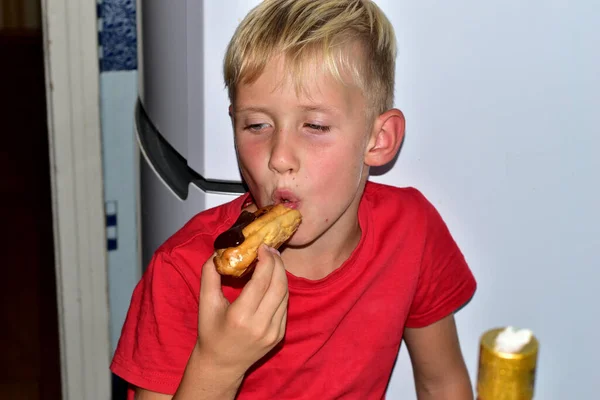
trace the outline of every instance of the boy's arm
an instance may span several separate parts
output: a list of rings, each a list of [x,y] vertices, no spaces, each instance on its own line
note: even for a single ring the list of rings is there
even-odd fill
[[[135,392],[135,395],[134,400],[169,400],[173,398],[173,396],[169,395],[162,394],[154,392],[148,391],[144,389],[137,388]]]
[[[473,400],[473,392],[467,369],[461,352],[454,318],[452,314],[424,328],[405,328],[404,338],[410,357],[413,369],[418,400]]]
[[[136,390],[136,400],[183,400],[188,399],[217,400],[234,399],[248,369],[272,349],[283,339],[286,327],[288,297],[287,279],[284,265],[277,251],[263,246],[259,250],[259,261],[250,280],[246,284],[238,298],[231,305],[223,294],[221,286],[221,277],[217,272],[211,257],[203,267],[200,291],[199,306],[198,337],[197,342],[191,353],[179,386],[174,396],[160,394],[140,389]]]
[[[221,370],[208,361],[204,359],[197,345],[192,352],[189,360],[181,383],[175,396],[167,395],[149,391],[141,388],[136,388],[135,395],[135,400],[173,400],[190,398],[197,399],[234,399],[243,378],[243,373],[225,370]]]
[[[149,391],[141,388],[136,388],[135,396],[135,400],[162,400],[194,398],[195,399],[234,399],[242,380],[243,376],[231,371],[220,370],[210,363],[205,361],[197,346],[193,351],[188,362],[182,382],[175,396],[167,395]]]

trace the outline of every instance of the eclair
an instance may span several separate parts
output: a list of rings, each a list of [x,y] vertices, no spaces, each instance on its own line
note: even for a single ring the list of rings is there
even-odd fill
[[[241,277],[250,271],[257,259],[258,248],[263,244],[273,248],[277,249],[291,237],[297,230],[302,220],[301,214],[298,210],[287,207],[282,203],[261,208],[254,212],[243,211],[235,222],[229,229],[218,236],[214,243],[216,254],[214,261],[217,271],[222,275]]]

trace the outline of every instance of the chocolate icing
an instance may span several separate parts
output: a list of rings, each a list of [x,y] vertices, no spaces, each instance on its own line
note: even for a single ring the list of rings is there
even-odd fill
[[[258,218],[265,214],[273,208],[272,204],[259,209],[253,213],[243,210],[238,218],[232,226],[226,231],[220,234],[215,240],[214,245],[215,250],[225,249],[229,247],[235,247],[241,244],[245,239],[242,232],[243,229]]]
[[[215,250],[224,249],[230,247],[234,247],[240,245],[246,239],[243,235],[242,230],[257,218],[256,214],[243,210],[240,215],[234,224],[226,231],[220,234],[216,239],[214,245]]]

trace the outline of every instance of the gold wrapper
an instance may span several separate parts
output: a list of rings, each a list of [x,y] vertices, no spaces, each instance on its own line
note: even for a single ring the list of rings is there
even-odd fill
[[[534,335],[530,342],[517,353],[505,353],[494,350],[496,337],[506,328],[496,328],[483,333],[480,342],[479,366],[477,384],[478,400],[533,400],[539,342]]]

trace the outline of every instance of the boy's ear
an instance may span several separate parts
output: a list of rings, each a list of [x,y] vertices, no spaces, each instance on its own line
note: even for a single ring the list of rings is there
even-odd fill
[[[380,115],[376,119],[373,125],[373,129],[365,155],[365,164],[371,166],[381,166],[386,164],[394,158],[399,150],[403,140],[405,132],[405,119],[403,113],[397,109],[391,109]]]
[[[235,129],[234,119],[233,114],[233,107],[231,103],[228,108],[228,113],[230,120],[232,128]]]

